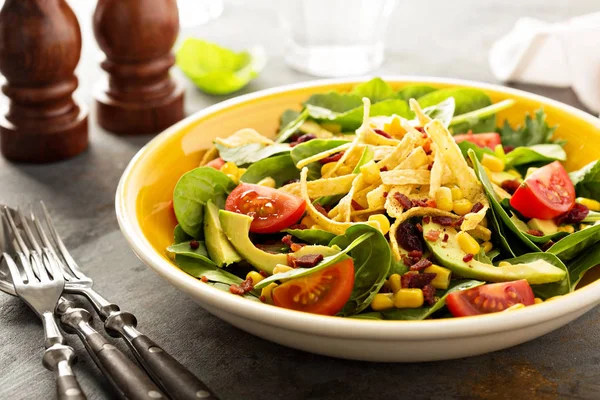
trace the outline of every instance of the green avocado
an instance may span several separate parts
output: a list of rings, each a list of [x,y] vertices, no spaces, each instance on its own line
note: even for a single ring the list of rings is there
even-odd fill
[[[258,248],[253,244],[248,235],[253,218],[246,215],[220,210],[219,213],[219,218],[223,231],[237,252],[250,264],[260,270],[272,276],[274,268],[278,265],[287,265],[287,258],[288,254],[272,254],[264,251]],[[317,245],[304,246],[296,252],[291,254],[295,257],[299,257],[308,254],[320,254],[327,256],[338,253],[340,250],[332,247]]]
[[[531,284],[542,284],[560,281],[565,278],[566,272],[544,260],[538,260],[528,263],[498,266],[481,262],[474,259],[464,263],[463,258],[467,255],[460,247],[456,238],[457,233],[455,229],[430,222],[423,225],[423,233],[426,238],[430,231],[440,231],[439,239],[433,242],[428,240],[424,240],[439,263],[453,272],[463,277],[494,282],[501,282],[525,279]],[[445,243],[443,239],[447,233],[448,239]]]
[[[205,207],[204,228],[205,243],[209,257],[217,266],[222,267],[227,266],[233,263],[242,261],[243,259],[231,244],[222,229],[219,219],[219,208],[210,200],[208,200]]]

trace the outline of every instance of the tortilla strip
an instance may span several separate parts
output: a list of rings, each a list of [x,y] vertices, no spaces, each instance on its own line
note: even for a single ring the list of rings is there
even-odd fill
[[[385,167],[389,170],[394,168],[409,155],[417,143],[417,138],[415,135],[407,134],[398,144],[392,152],[387,155],[387,156],[377,163],[377,165],[380,170]]]
[[[344,194],[349,192],[352,186],[352,183],[357,174],[350,174],[348,175],[323,179],[323,178],[307,182],[307,189],[309,198],[314,199],[322,196],[326,196]],[[297,196],[301,195],[301,182],[295,182],[281,187],[278,189]]]
[[[297,168],[300,169],[304,168],[307,165],[313,162],[316,162],[327,157],[339,152],[348,150],[352,146],[353,142],[351,143],[346,143],[335,148],[330,149],[299,161],[296,165]]]
[[[219,156],[219,152],[215,146],[213,146],[205,152],[199,164],[199,167],[204,166],[209,162],[218,157]]]
[[[409,185],[413,184],[418,185],[428,185],[430,182],[431,171],[427,170],[399,169],[393,169],[395,170],[382,172],[380,173],[383,184],[396,185]]]
[[[424,126],[433,120],[430,117],[423,113],[423,112],[419,104],[416,100],[411,98],[409,101],[409,105],[411,110],[415,113],[419,121],[420,126]]]
[[[396,186],[391,188],[385,202],[384,207],[388,215],[394,218],[398,218],[405,211],[395,198],[395,193],[400,193],[408,196],[414,189],[414,185],[406,185],[404,186]]]
[[[397,146],[375,146],[374,148],[373,146],[374,153],[373,158],[375,161],[379,161],[383,159],[389,155]]]
[[[431,170],[431,174],[429,194],[430,198],[435,198],[435,195],[439,188],[441,187],[442,183],[445,166],[442,158],[440,152],[435,149],[435,144],[433,144],[435,153],[433,165]]]

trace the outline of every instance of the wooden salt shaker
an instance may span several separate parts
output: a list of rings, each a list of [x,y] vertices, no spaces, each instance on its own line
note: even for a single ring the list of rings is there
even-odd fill
[[[95,90],[98,124],[107,130],[120,135],[157,133],[183,118],[184,114],[183,95],[183,87],[169,76],[169,71],[175,61],[172,49],[179,31],[179,20],[176,0],[98,0],[94,16],[94,32],[99,45],[107,57],[100,66],[108,73],[108,80],[100,84]]]
[[[88,147],[87,111],[73,99],[72,95],[79,84],[74,72],[79,60],[81,51],[81,31],[75,15],[65,0],[6,0],[0,12],[0,71],[6,80],[1,90],[9,99],[8,112],[0,118],[0,147],[3,155],[13,161],[41,163],[58,161],[77,155]]]

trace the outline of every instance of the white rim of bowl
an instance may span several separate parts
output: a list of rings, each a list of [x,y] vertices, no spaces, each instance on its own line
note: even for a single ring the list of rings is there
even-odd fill
[[[364,82],[372,77],[349,78],[316,80],[271,88],[240,96],[215,104],[193,114],[162,132],[145,145],[130,161],[121,178],[116,192],[115,205],[117,218],[122,232],[131,247],[139,258],[161,276],[172,282],[177,282],[185,292],[192,294],[202,303],[235,315],[241,318],[317,336],[357,339],[397,340],[401,339],[428,340],[474,336],[510,331],[555,319],[600,303],[600,280],[552,301],[512,311],[461,318],[436,319],[417,321],[394,321],[368,320],[317,315],[280,308],[242,298],[214,288],[185,273],[159,255],[144,236],[137,221],[135,207],[132,213],[128,213],[125,189],[132,173],[145,156],[157,148],[170,136],[192,122],[218,111],[251,100],[287,91],[320,86]],[[536,94],[497,85],[466,80],[420,76],[393,76],[381,76],[386,81],[428,82],[480,88],[531,99],[560,108],[600,128],[600,119],[566,104]]]

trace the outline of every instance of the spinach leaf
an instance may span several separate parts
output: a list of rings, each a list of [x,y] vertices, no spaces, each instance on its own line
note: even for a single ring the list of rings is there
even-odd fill
[[[340,194],[342,195],[323,196],[313,200],[313,205],[319,204],[323,206],[332,205],[337,203],[346,195],[344,194]]]
[[[575,290],[577,285],[588,270],[600,264],[600,243],[598,243],[589,248],[581,255],[567,264],[567,266],[570,272],[570,276],[571,290]]]
[[[288,109],[284,111],[280,117],[280,125],[279,130],[281,130],[287,125],[291,122],[295,120],[300,114],[302,112],[291,109]]]
[[[287,229],[283,231],[301,240],[310,244],[328,245],[331,241],[336,235],[327,231],[320,229]]]
[[[276,281],[302,277],[321,270],[342,261],[348,257],[347,254],[357,247],[368,240],[374,234],[371,232],[366,232],[356,238],[345,248],[338,253],[323,258],[322,262],[311,268],[296,268],[286,272],[273,275],[262,280],[254,287],[257,289],[261,289],[270,283]],[[329,245],[333,247],[334,243]],[[366,226],[371,227],[369,225],[363,224]]]
[[[488,264],[493,264],[492,261],[492,259],[488,256],[483,248],[484,247],[481,247],[479,253],[474,256],[474,259],[477,261],[482,262]]]
[[[522,146],[530,146],[540,144],[552,143],[561,144],[561,142],[558,142],[552,139],[556,126],[550,128],[546,122],[546,115],[542,108],[541,108],[535,112],[535,116],[533,119],[529,113],[526,117],[524,126],[513,129],[506,120],[499,132],[503,146],[511,146],[516,148]]]
[[[294,164],[295,165],[302,160],[317,154],[340,146],[350,142],[349,140],[331,139],[314,139],[300,144],[292,148],[290,155]],[[307,166],[309,170],[308,175],[308,179],[311,180],[317,179],[321,177],[321,164],[318,162],[313,162]]]
[[[302,125],[307,120],[308,116],[308,110],[303,110],[295,119],[291,121],[282,128],[278,134],[275,140],[278,143],[282,143],[288,140],[291,136],[295,134]]]
[[[510,220],[519,232],[531,241],[541,246],[551,241],[555,242],[568,235],[568,232],[559,231],[552,234],[545,235],[541,236],[532,235],[527,233],[530,229],[528,225],[519,218],[512,210],[512,208],[510,208],[506,211],[510,213]],[[504,200],[501,204],[505,204]]]
[[[581,254],[589,247],[590,247],[596,243],[600,242],[600,225],[594,225],[594,226],[575,232],[562,239],[550,247],[547,251],[548,252],[555,255],[565,262],[574,258]]]
[[[450,97],[453,97],[455,101],[455,115],[460,115],[492,105],[491,100],[488,95],[479,89],[467,88],[448,88],[435,91],[418,98],[418,101],[421,107],[429,107],[440,103]],[[463,122],[453,126],[453,133],[459,133],[471,130],[474,132],[487,132],[494,131],[496,127],[496,115],[494,114],[472,125],[468,122]]]
[[[388,274],[387,278],[393,274],[397,274],[401,276],[410,270],[410,268],[401,260],[397,261],[392,261]]]
[[[174,239],[174,243],[177,244],[179,243],[188,241],[192,239],[192,237],[187,234],[181,227],[178,223],[174,229],[174,234],[173,232]]]
[[[253,143],[233,148],[231,148],[218,144],[214,145],[219,152],[219,156],[225,161],[232,162],[239,166],[254,163],[277,154],[289,152],[291,149],[289,145],[280,143],[276,143],[268,146],[258,143]]]
[[[192,249],[189,241],[176,244],[174,244],[168,247],[166,250],[177,255],[181,255],[190,258],[198,259],[202,261],[206,265],[211,265],[217,268],[217,265],[210,259],[204,242],[200,241],[197,241],[198,245],[199,245],[197,249]]]
[[[470,126],[474,126],[480,123],[484,119],[496,114],[502,110],[510,107],[515,104],[515,100],[511,99],[507,99],[483,108],[468,112],[464,114],[454,116],[451,120],[449,125],[454,126],[462,124],[466,124]]]
[[[595,161],[588,164],[580,170],[569,173],[569,175],[576,189],[577,196],[591,198],[591,199],[600,200],[600,161]]]
[[[176,216],[180,226],[186,233],[194,238],[201,237],[203,230],[203,225],[204,207],[207,201],[211,200],[220,208],[224,208],[226,197],[237,185],[225,174],[210,167],[200,167],[192,170],[181,176],[174,189],[173,198],[173,205]]]
[[[309,99],[303,104],[306,108],[309,106],[326,109],[335,113],[343,113],[354,109],[358,107],[362,108],[363,104],[360,96],[336,92],[328,92],[330,93],[319,94],[315,94],[309,97]]]
[[[376,77],[369,81],[358,85],[349,93],[356,96],[361,98],[365,97],[369,98],[372,103],[375,103],[394,97],[396,94],[392,88],[385,82],[380,78]]]
[[[262,160],[250,165],[244,174],[240,178],[240,182],[251,183],[257,183],[266,177],[270,177],[274,179],[278,188],[290,180],[299,179],[300,172],[296,167],[289,153],[287,153],[268,158]]]
[[[494,244],[499,244],[502,249],[511,256],[514,257],[518,254],[521,254],[526,251],[521,251],[515,252],[510,244],[504,231],[503,227],[500,223],[496,214],[492,206],[490,208],[486,214],[487,219],[490,223],[490,228],[493,234],[492,237],[496,243]]]
[[[562,146],[555,144],[540,144],[536,145],[518,147],[508,153],[505,154],[505,162],[507,167],[535,163],[542,163],[546,164],[556,160],[564,161],[568,158]]]
[[[555,296],[569,293],[571,285],[569,277],[569,271],[561,260],[554,255],[546,252],[536,252],[522,255],[522,256],[506,260],[504,260],[512,264],[527,263],[531,263],[540,260],[542,260],[550,264],[567,272],[564,279],[562,281],[537,285],[531,285],[532,289],[537,296],[546,299]]]
[[[371,146],[367,145],[363,151],[363,153],[353,171],[354,175],[360,173],[360,167],[364,165],[373,159],[374,155],[374,151]]]
[[[397,97],[403,99],[407,101],[412,98],[417,99],[424,96],[429,93],[439,89],[430,86],[418,84],[413,85],[408,85],[404,87],[397,93]]]
[[[471,142],[467,141],[461,141],[458,145],[464,157],[468,160],[468,150],[471,149],[473,150],[479,160],[481,160],[484,154],[495,155],[494,151],[486,147],[482,148]]]
[[[357,224],[347,229],[344,235],[338,236],[331,241],[330,246],[336,245],[342,248],[348,248],[354,240],[365,235],[370,235],[369,238],[349,252],[354,261],[355,279],[354,286],[350,298],[338,315],[347,316],[356,314],[369,306],[374,296],[378,293],[386,279],[392,261],[391,252],[388,242],[379,230],[365,224]]]
[[[585,223],[593,223],[599,221],[600,221],[600,212],[590,211],[586,217],[582,222]]]

